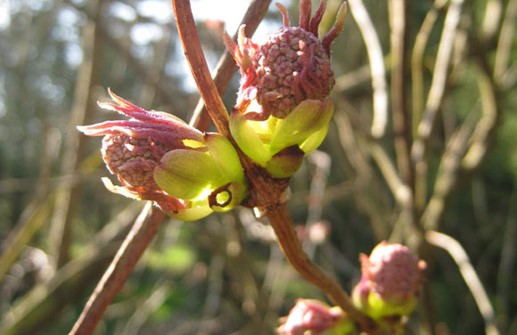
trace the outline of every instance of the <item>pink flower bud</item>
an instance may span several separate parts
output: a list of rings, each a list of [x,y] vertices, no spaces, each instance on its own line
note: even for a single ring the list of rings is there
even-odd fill
[[[236,109],[246,114],[248,119],[265,120],[271,115],[279,118],[284,118],[301,102],[308,99],[323,100],[328,96],[335,82],[330,65],[330,45],[342,28],[344,21],[344,5],[340,10],[335,24],[329,33],[320,39],[318,35],[318,28],[325,10],[325,1],[321,1],[320,5],[314,16],[311,18],[311,0],[301,0],[300,5],[300,19],[299,26],[294,27],[289,25],[289,20],[286,9],[281,5],[277,5],[282,13],[284,25],[277,33],[272,34],[264,44],[259,45],[244,36],[244,27],[240,28],[238,46],[226,35],[226,44],[240,68],[242,77]]]
[[[103,159],[110,172],[117,176],[122,186],[115,186],[105,179],[104,181],[109,190],[135,199],[152,200],[164,210],[169,213],[177,213],[186,206],[185,201],[170,196],[157,185],[153,177],[154,168],[159,165],[161,159],[169,150],[187,148],[186,141],[203,142],[203,134],[194,128],[190,127],[181,120],[171,115],[165,113],[145,110],[118,96],[109,90],[110,95],[116,103],[98,103],[104,109],[116,111],[130,118],[129,120],[108,121],[88,126],[81,126],[77,128],[88,136],[104,136],[101,150]]]
[[[405,246],[398,244],[389,244],[384,240],[374,248],[369,257],[363,254],[360,255],[362,274],[361,280],[355,287],[353,291],[353,298],[356,306],[370,316],[375,319],[391,316],[399,316],[409,314],[415,306],[422,281],[422,273],[425,268],[425,262],[421,261],[410,249]]]
[[[281,326],[277,330],[277,334],[290,335],[303,335],[307,334],[316,335],[321,335],[326,334],[334,328],[338,327],[344,316],[344,314],[339,307],[330,307],[316,300],[298,299],[294,307],[292,308],[287,317],[283,318]]]

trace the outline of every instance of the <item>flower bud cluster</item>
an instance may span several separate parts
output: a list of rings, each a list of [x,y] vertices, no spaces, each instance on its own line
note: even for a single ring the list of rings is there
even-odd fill
[[[344,23],[345,6],[340,7],[334,27],[320,39],[318,29],[325,10],[325,1],[321,1],[316,13],[311,17],[311,0],[300,0],[300,26],[290,26],[287,10],[282,5],[277,5],[283,17],[283,25],[278,32],[273,34],[261,46],[244,36],[244,27],[240,27],[237,45],[227,35],[225,43],[239,66],[242,76],[237,101],[231,117],[230,128],[232,135],[243,152],[258,164],[262,166],[275,178],[288,178],[298,169],[304,156],[316,149],[325,138],[334,107],[327,97],[335,82],[330,63],[330,45],[342,28]]]
[[[322,142],[328,130],[328,126],[333,113],[333,105],[327,97],[334,84],[334,77],[330,67],[330,45],[342,28],[344,21],[344,5],[339,11],[334,27],[320,39],[318,29],[325,10],[325,0],[321,2],[315,14],[311,17],[311,0],[300,0],[300,24],[296,27],[290,26],[286,9],[278,4],[283,17],[283,27],[260,46],[244,36],[244,26],[240,30],[238,45],[225,36],[227,46],[240,67],[242,78],[237,101],[230,118],[230,132],[240,149],[257,164],[263,167],[273,178],[289,178],[300,166],[304,156],[316,149]],[[235,148],[228,138],[216,133],[203,133],[170,114],[143,109],[109,91],[114,103],[99,103],[99,107],[121,113],[129,119],[105,122],[88,126],[80,126],[79,130],[90,136],[104,136],[101,149],[103,159],[111,173],[117,176],[120,186],[115,185],[107,178],[102,179],[109,190],[134,199],[151,200],[169,215],[184,220],[196,220],[216,211],[227,211],[242,203],[247,195],[247,185],[240,159]]]
[[[94,125],[77,127],[79,130],[90,136],[104,136],[101,150],[103,159],[110,172],[117,177],[122,186],[114,186],[108,178],[102,179],[109,190],[138,200],[151,200],[169,215],[186,221],[199,219],[213,212],[230,210],[241,202],[246,194],[246,184],[238,155],[228,139],[218,134],[204,134],[177,118],[167,113],[145,110],[116,95],[110,90],[110,94],[115,103],[99,103],[100,107],[118,112],[130,118],[129,120],[108,121]]]

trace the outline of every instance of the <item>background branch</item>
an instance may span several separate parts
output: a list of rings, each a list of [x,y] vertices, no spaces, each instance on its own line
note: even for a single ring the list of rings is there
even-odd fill
[[[373,118],[371,132],[373,136],[379,138],[383,136],[387,125],[388,101],[386,74],[382,50],[378,35],[362,0],[347,0],[352,14],[357,23],[367,50],[371,76],[371,83],[373,91]]]
[[[96,326],[101,319],[105,311],[113,299],[123,286],[129,276],[132,272],[138,261],[153,239],[165,217],[164,213],[157,209],[151,209],[152,204],[148,203],[135,222],[131,230],[118,250],[112,262],[95,289],[78,319],[69,334],[72,335],[88,335],[93,334]]]
[[[245,35],[251,38],[265,15],[272,0],[253,0],[250,4],[240,24],[241,25],[245,25]],[[227,50],[221,57],[214,71],[214,81],[220,95],[224,93],[228,86],[234,73],[238,69],[235,61]],[[204,100],[201,98],[198,102],[189,124],[202,131],[206,131],[211,121],[206,108]],[[236,32],[233,37],[234,42],[235,41],[238,33]]]
[[[413,193],[413,170],[409,153],[412,142],[411,121],[411,117],[408,109],[406,77],[408,60],[408,48],[409,24],[411,3],[404,0],[390,0],[388,3],[390,27],[390,39],[392,71],[391,72],[391,86],[392,114],[394,138],[394,144],[398,171],[404,183],[410,186]],[[406,209],[407,214],[411,216],[412,208]]]
[[[432,230],[428,230],[425,235],[426,240],[431,244],[441,248],[448,252],[455,262],[476,303],[482,315],[485,322],[485,330],[487,335],[500,335],[495,323],[495,313],[485,290],[476,272],[471,263],[467,254],[459,242],[453,238],[445,234]]]
[[[228,113],[218,92],[218,89],[211,77],[209,69],[201,47],[190,5],[190,1],[172,0],[173,7],[176,19],[176,24],[178,31],[190,69],[198,88],[200,94],[205,104],[207,111],[220,134],[226,137],[230,138],[230,134],[228,122],[229,118]]]
[[[449,66],[451,59],[455,35],[459,23],[463,0],[452,0],[447,11],[444,25],[435,63],[431,85],[429,92],[423,117],[418,126],[417,133],[418,136],[413,146],[412,155],[415,161],[422,160],[424,155],[426,142],[431,134],[434,124],[436,116],[441,105],[445,90]]]

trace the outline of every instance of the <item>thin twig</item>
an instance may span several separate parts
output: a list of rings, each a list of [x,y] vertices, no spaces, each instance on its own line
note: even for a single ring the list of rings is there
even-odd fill
[[[423,117],[418,127],[418,134],[419,138],[415,142],[413,148],[413,156],[419,159],[423,159],[425,143],[431,134],[436,116],[441,105],[446,86],[446,81],[453,48],[454,39],[457,29],[463,4],[463,0],[452,0],[448,9],[439,46],[430,89]]]
[[[373,330],[374,324],[363,314],[355,309],[349,297],[335,279],[331,277],[309,259],[305,253],[294,229],[290,215],[285,204],[281,204],[268,209],[267,215],[270,223],[274,230],[283,252],[289,262],[301,276],[324,291],[334,303],[341,307],[348,315],[360,325],[361,330],[368,332]]]
[[[169,292],[173,284],[165,277],[153,287],[153,292],[149,294],[148,298],[143,301],[129,318],[127,321],[121,334],[128,335],[137,335],[147,332],[141,328],[155,311],[161,307],[169,296]]]
[[[87,303],[79,318],[68,335],[88,335],[93,334],[96,326],[101,319],[105,311],[113,299],[120,290],[124,284],[142,255],[153,239],[165,216],[159,209],[151,209],[151,204],[149,203],[136,220],[131,230],[123,242],[111,264],[104,274]],[[152,211],[151,216],[147,215]]]
[[[398,175],[394,165],[390,158],[386,152],[381,146],[374,143],[369,143],[369,151],[372,157],[376,163],[386,182],[398,204],[403,207],[409,206],[411,199],[411,191],[407,185],[401,180],[399,175]]]
[[[272,0],[254,0],[249,6],[240,24],[241,25],[245,25],[245,32],[246,36],[252,36],[265,15]],[[233,75],[237,68],[235,61],[229,52],[225,52],[221,57],[214,71],[214,82],[218,89],[219,94],[221,94],[225,91],[229,84]],[[208,127],[210,120],[203,99],[200,99],[193,113],[193,114],[189,124],[204,132]],[[236,32],[232,39],[236,40],[237,32]]]
[[[363,86],[369,81],[371,81],[371,71],[369,65],[365,65],[353,70],[340,76],[336,77],[336,82],[333,91],[337,93],[345,93],[353,90]]]
[[[481,26],[481,35],[483,40],[487,40],[493,38],[498,32],[501,21],[501,17],[503,13],[504,9],[504,0],[487,0],[483,20]]]
[[[391,199],[387,200],[388,197],[380,186],[383,182],[373,170],[373,166],[369,162],[370,157],[367,154],[366,144],[362,140],[356,126],[355,128],[344,110],[353,110],[354,107],[348,103],[344,98],[338,103],[345,108],[341,111],[336,111],[333,118],[337,128],[339,136],[339,141],[346,159],[355,173],[355,175],[350,178],[350,182],[354,185],[353,190],[355,200],[360,208],[369,216],[370,225],[374,232],[375,237],[379,240],[383,240],[389,237],[389,223],[386,219],[392,211]]]
[[[382,50],[378,36],[362,0],[348,0],[349,7],[361,33],[365,44],[368,55],[371,75],[371,81],[373,92],[373,118],[371,130],[372,136],[377,137],[382,137],[385,132],[387,122],[388,104],[386,74]]]
[[[309,161],[315,166],[315,170],[313,173],[310,184],[309,193],[309,199],[307,211],[307,217],[305,225],[306,232],[310,232],[315,223],[319,222],[322,216],[324,195],[326,190],[327,182],[331,169],[332,160],[329,154],[318,150],[316,150],[307,157]],[[316,248],[316,244],[309,238],[304,240],[303,247],[310,259],[313,259]]]
[[[497,295],[499,299],[499,312],[502,315],[510,315],[510,311],[513,283],[517,274],[516,270],[517,252],[517,248],[515,242],[517,238],[517,206],[514,205],[517,203],[517,189],[514,187],[510,201],[509,211],[503,233],[499,266],[497,276]]]
[[[43,327],[62,321],[62,311],[76,305],[78,301],[83,299],[87,290],[91,289],[91,284],[99,279],[118,249],[120,242],[104,241],[106,243],[91,243],[84,249],[88,251],[84,253],[79,257],[75,258],[61,268],[48,280],[35,286],[12,305],[7,313],[3,313],[0,319],[0,335],[34,334],[44,333]]]
[[[451,193],[456,182],[462,160],[468,147],[468,141],[474,127],[473,113],[471,113],[467,119],[456,131],[448,142],[441,159],[433,189],[432,196],[427,205],[421,217],[421,225],[426,229],[438,229],[439,221],[443,214],[446,199]]]
[[[230,137],[229,125],[228,124],[229,116],[216,86],[211,76],[200,42],[189,1],[181,0],[172,0],[172,4],[176,20],[176,25],[190,69],[196,83],[201,96],[205,103],[207,110],[219,133],[226,137]]]
[[[506,12],[499,36],[499,38],[494,66],[494,73],[493,75],[496,82],[500,85],[504,83],[505,79],[505,74],[507,71],[511,53],[516,27],[515,29],[515,24],[517,16],[517,0],[510,0],[507,5]]]
[[[493,134],[497,126],[499,115],[496,94],[493,81],[489,75],[489,69],[487,64],[482,64],[481,69],[478,73],[478,85],[481,102],[482,115],[474,126],[474,119],[475,115],[471,112],[463,124],[455,133],[448,142],[446,149],[442,157],[434,187],[433,194],[422,216],[422,223],[425,228],[430,229],[437,229],[438,222],[443,212],[445,204],[445,200],[453,190],[453,187],[457,180],[457,176],[460,170],[471,171],[479,166],[482,160],[486,155],[488,149],[490,136]]]
[[[99,17],[103,7],[102,1],[90,1],[88,7],[92,8],[93,17],[87,21],[82,32],[84,58],[77,73],[72,110],[68,121],[71,128],[88,120],[88,114],[94,110],[94,89],[99,81],[99,67],[101,59],[99,40]],[[49,231],[49,253],[53,261],[53,266],[58,269],[70,260],[70,251],[72,243],[73,223],[80,200],[80,193],[81,185],[73,184],[61,184],[56,193],[54,210]],[[78,170],[81,161],[86,155],[86,139],[76,131],[69,131],[64,141],[64,151],[61,159],[61,174],[71,174]]]
[[[478,74],[478,84],[482,110],[482,115],[478,122],[470,140],[471,144],[462,162],[462,167],[468,170],[472,170],[478,167],[484,157],[485,157],[490,145],[490,138],[494,133],[497,128],[500,113],[498,110],[498,103],[494,79],[490,75],[490,68],[485,59],[480,57],[479,61],[481,70]]]
[[[410,117],[407,102],[407,97],[406,72],[408,61],[408,15],[410,3],[403,0],[390,0],[388,3],[390,27],[390,36],[392,65],[391,84],[392,114],[396,160],[398,171],[403,181],[408,185],[412,185],[413,175],[410,156],[410,149],[412,142],[412,135]],[[411,214],[411,209],[407,208],[407,214]]]
[[[423,75],[425,50],[430,36],[439,14],[439,10],[447,3],[447,0],[436,0],[433,5],[428,11],[416,36],[411,58],[412,92],[412,100],[413,116],[415,125],[420,121],[424,106],[424,80]]]
[[[412,101],[413,133],[422,117],[424,106],[424,74],[423,76],[425,50],[433,28],[437,20],[440,8],[446,4],[447,0],[436,0],[432,8],[428,11],[419,31],[416,36],[412,54],[411,63],[412,95]],[[427,194],[427,162],[423,159],[423,155],[419,155],[417,160],[414,161],[415,167],[415,180],[414,201],[416,210],[420,212],[425,205]],[[423,142],[420,142],[419,146],[423,146]]]
[[[170,84],[170,81],[163,76],[157,76],[155,72],[149,71],[147,65],[132,54],[129,46],[118,39],[112,36],[106,24],[103,24],[102,20],[97,20],[96,25],[101,38],[104,40],[104,44],[115,50],[122,59],[124,59],[131,68],[139,77],[144,83],[153,87],[162,101],[167,104],[169,108],[179,108],[177,99],[172,98],[181,94],[175,86]],[[66,3],[86,16],[90,19],[95,19],[94,13],[85,6],[81,6],[70,0],[65,0]],[[146,18],[141,17],[144,21]]]
[[[459,270],[473,297],[485,322],[485,330],[487,335],[499,335],[500,333],[496,326],[495,319],[495,314],[489,298],[473,266],[472,265],[466,252],[459,242],[450,236],[433,230],[428,230],[425,235],[427,241],[431,244],[441,248],[448,252],[457,265]]]

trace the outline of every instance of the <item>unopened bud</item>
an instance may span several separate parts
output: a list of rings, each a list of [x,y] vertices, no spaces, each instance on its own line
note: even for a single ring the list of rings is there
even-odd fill
[[[223,211],[230,210],[241,202],[246,194],[246,185],[241,165],[235,149],[227,139],[217,134],[204,134],[176,117],[166,113],[146,110],[116,95],[110,90],[110,94],[115,103],[98,103],[101,108],[118,112],[130,118],[129,120],[108,121],[94,125],[77,127],[80,131],[91,136],[104,136],[101,150],[103,159],[110,172],[117,177],[122,186],[115,186],[108,178],[103,178],[103,182],[110,191],[138,200],[151,200],[166,213],[179,219],[187,221],[196,220],[209,214],[213,211]]]
[[[407,315],[412,312],[416,304],[423,278],[423,271],[425,267],[425,262],[420,260],[408,247],[398,244],[390,244],[384,241],[374,248],[369,257],[361,253],[360,257],[362,268],[362,276],[359,283],[355,287],[352,295],[355,306],[374,319],[379,319]]]
[[[287,117],[294,108],[301,102],[308,99],[323,100],[327,97],[335,83],[330,61],[330,45],[343,27],[345,12],[345,5],[341,7],[334,25],[329,33],[321,38],[318,35],[318,29],[325,10],[325,1],[321,1],[318,9],[312,18],[310,0],[302,0],[300,6],[300,17],[299,26],[290,26],[287,10],[281,5],[277,4],[282,14],[284,23],[279,31],[269,36],[266,42],[260,45],[255,43],[250,39],[244,36],[244,27],[240,27],[238,43],[237,45],[228,36],[225,43],[240,67],[242,77],[236,109],[250,119],[265,120],[271,115],[281,119]],[[252,100],[259,104],[251,104]]]
[[[355,329],[352,321],[346,317],[340,307],[330,307],[320,301],[307,299],[298,299],[295,305],[286,317],[281,319],[282,324],[277,330],[277,334],[288,335],[348,335]]]

